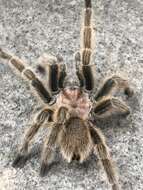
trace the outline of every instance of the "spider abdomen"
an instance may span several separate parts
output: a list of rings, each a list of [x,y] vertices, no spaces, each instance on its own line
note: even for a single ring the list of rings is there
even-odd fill
[[[75,117],[71,118],[67,121],[67,122],[64,130],[61,130],[60,138],[59,139],[59,143],[62,155],[68,162],[71,162],[74,158],[79,160],[82,163],[89,155],[93,147],[93,142],[92,142],[90,133],[88,129],[88,128],[84,122],[84,121],[79,118],[73,118]]]

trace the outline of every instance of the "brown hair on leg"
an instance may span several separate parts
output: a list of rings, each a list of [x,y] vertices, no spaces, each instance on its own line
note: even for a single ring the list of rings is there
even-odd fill
[[[93,142],[95,145],[95,150],[102,164],[107,176],[108,180],[112,187],[112,190],[119,190],[120,188],[118,182],[118,177],[116,172],[115,167],[112,160],[109,150],[105,141],[105,139],[103,135],[100,130],[96,128],[90,123],[90,130],[93,141]]]

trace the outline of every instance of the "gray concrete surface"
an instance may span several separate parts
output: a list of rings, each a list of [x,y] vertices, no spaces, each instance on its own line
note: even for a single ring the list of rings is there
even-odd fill
[[[103,131],[107,138],[107,141],[112,153],[113,157],[118,167],[122,189],[127,190],[143,190],[143,94],[143,0],[94,0],[93,6],[95,14],[94,13],[95,45],[95,55],[93,60],[96,65],[96,74],[98,81],[102,81],[103,78],[115,72],[128,78],[132,87],[134,88],[135,94],[128,102],[132,109],[132,115],[126,119],[109,119],[103,122],[99,120],[98,125]],[[27,163],[23,169],[15,169],[10,166],[15,156],[18,146],[21,142],[24,131],[28,127],[31,114],[39,103],[33,96],[29,88],[29,85],[18,76],[13,73],[7,63],[0,59],[0,189],[3,190],[58,190],[106,190],[110,188],[105,179],[104,172],[98,165],[94,156],[91,156],[86,163],[82,166],[76,163],[68,164],[56,153],[55,163],[45,178],[39,178],[40,157],[39,154],[35,154]],[[79,49],[80,39],[80,29],[81,13],[83,6],[83,0],[38,0],[0,0],[0,46],[19,56],[34,67],[36,65],[37,59],[42,53],[47,52],[63,55],[68,68],[73,68],[73,53]],[[36,140],[35,149],[41,145],[44,133],[41,131]],[[125,101],[127,99],[122,96]]]

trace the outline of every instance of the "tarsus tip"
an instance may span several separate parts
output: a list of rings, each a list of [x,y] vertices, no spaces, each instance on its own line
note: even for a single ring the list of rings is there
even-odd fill
[[[0,57],[4,59],[10,59],[12,56],[4,51],[3,50],[0,46]]]

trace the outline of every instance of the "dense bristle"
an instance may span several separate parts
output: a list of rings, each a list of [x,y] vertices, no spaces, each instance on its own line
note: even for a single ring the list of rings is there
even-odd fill
[[[83,49],[82,54],[82,64],[84,65],[88,65],[90,61],[91,57],[91,50],[87,48],[85,49]]]
[[[91,46],[91,43],[92,31],[91,27],[85,27],[84,30],[84,46],[85,48],[89,48],[90,50]]]

